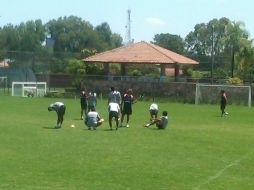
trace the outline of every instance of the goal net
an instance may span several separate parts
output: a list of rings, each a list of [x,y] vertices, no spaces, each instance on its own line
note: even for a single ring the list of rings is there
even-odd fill
[[[215,104],[219,102],[220,102],[220,94],[221,90],[225,90],[228,100],[228,104],[245,105],[251,107],[251,87],[249,86],[245,86],[225,85],[217,85],[201,84],[197,83],[196,86],[195,104]]]
[[[46,82],[12,82],[12,96],[25,96],[29,97],[38,96],[44,96],[46,94],[47,86]]]

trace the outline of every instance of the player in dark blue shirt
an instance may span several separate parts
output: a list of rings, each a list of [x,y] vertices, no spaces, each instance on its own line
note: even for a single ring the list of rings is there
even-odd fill
[[[80,99],[81,113],[81,120],[83,120],[84,116],[84,114],[87,115],[87,95],[85,90],[83,89],[80,94]]]
[[[226,92],[223,90],[221,90],[221,99],[220,104],[221,116],[228,115],[228,114],[225,110],[227,103],[227,99]]]
[[[123,96],[121,106],[122,109],[121,122],[120,126],[122,126],[123,120],[124,120],[124,116],[127,115],[126,127],[129,127],[129,122],[130,116],[132,113],[132,104],[135,103],[134,100],[134,96],[132,94],[132,89],[129,89]]]

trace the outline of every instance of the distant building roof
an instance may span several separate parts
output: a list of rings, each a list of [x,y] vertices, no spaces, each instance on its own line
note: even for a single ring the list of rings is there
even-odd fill
[[[143,41],[124,46],[97,54],[83,59],[83,61],[88,62],[93,62],[116,63],[138,63],[159,64],[172,64],[176,63],[183,64],[198,64],[198,62],[189,58],[169,50],[153,44]]]

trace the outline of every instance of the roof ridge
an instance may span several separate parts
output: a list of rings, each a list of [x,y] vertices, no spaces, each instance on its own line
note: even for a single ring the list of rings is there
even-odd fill
[[[129,46],[130,46],[143,42],[141,41],[139,42],[125,45],[115,48],[102,52],[95,54],[91,56],[87,56],[89,57],[82,59],[84,60],[88,58],[93,58],[93,56],[102,55],[107,53],[111,51],[116,51],[120,49],[127,48]]]

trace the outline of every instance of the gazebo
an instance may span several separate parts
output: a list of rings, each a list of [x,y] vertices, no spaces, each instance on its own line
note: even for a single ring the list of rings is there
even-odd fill
[[[97,54],[83,59],[84,62],[99,62],[104,64],[105,73],[109,73],[109,63],[117,63],[121,64],[121,75],[124,76],[125,74],[125,64],[156,64],[160,65],[160,72],[161,76],[165,76],[165,71],[166,67],[174,67],[175,71],[175,78],[179,77],[179,68],[180,64],[198,64],[198,62],[174,52],[154,44],[143,41],[131,44],[114,49]]]

